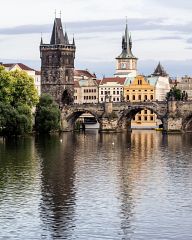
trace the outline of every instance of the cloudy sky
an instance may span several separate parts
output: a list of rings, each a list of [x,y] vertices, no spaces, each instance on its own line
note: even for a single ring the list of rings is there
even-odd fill
[[[133,54],[139,58],[139,65],[138,69],[140,73],[149,74],[153,71],[158,62],[161,61],[168,73],[172,76],[177,76],[187,74],[192,76],[192,17],[191,13],[192,7],[192,1],[188,0],[110,0],[37,0],[31,1],[23,0],[6,0],[1,3],[0,26],[0,61],[9,62],[13,62],[21,61],[28,64],[33,67],[40,68],[39,51],[39,45],[41,33],[42,31],[44,42],[49,42],[54,18],[54,11],[57,10],[57,16],[62,12],[63,27],[66,28],[70,39],[75,35],[77,49],[76,56],[76,68],[88,69],[100,75],[111,76],[115,70],[115,57],[119,55],[121,51],[121,40],[125,25],[125,18],[128,18],[129,29],[132,35],[133,43]]]

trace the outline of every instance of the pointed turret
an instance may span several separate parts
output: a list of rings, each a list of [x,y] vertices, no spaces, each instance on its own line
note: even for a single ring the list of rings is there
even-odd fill
[[[68,36],[66,31],[65,34],[64,38],[65,40],[65,44],[67,44],[68,46],[69,42]]]
[[[158,76],[167,77],[168,75],[164,69],[160,62],[159,62],[153,74],[152,75],[154,76]]]
[[[132,38],[130,33],[129,43],[131,51],[132,49]]]
[[[138,59],[133,55],[132,50],[132,41],[131,34],[129,37],[128,25],[126,21],[125,35],[123,36],[122,45],[122,53],[116,58],[119,59]]]
[[[52,33],[50,44],[52,45],[65,44],[65,39],[63,31],[62,23],[60,18],[55,18],[54,24],[53,28]]]
[[[40,45],[43,45],[43,39],[41,35],[41,38]]]
[[[121,76],[123,77],[127,76],[131,74],[131,76],[136,76],[137,72],[137,61],[138,59],[133,55],[132,50],[132,39],[130,33],[129,35],[127,20],[126,22],[125,33],[122,38],[122,53],[115,59],[117,60],[116,71],[115,75],[121,77]]]
[[[75,47],[75,40],[73,35],[73,43],[72,43]]]

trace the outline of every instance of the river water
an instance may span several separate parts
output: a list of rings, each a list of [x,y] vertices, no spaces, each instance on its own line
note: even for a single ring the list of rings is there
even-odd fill
[[[0,138],[0,239],[28,240],[33,239],[65,239],[70,240],[74,239],[89,240],[101,239],[144,240],[172,239],[183,240],[192,240],[192,134],[163,136],[160,132],[150,131],[134,131],[130,134],[100,134],[95,131],[88,131],[84,133],[65,133],[60,136],[40,137],[36,138],[32,137],[4,141]]]

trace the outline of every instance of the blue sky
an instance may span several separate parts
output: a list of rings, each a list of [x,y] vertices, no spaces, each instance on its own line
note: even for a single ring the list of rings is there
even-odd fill
[[[39,45],[41,32],[43,32],[44,42],[49,42],[54,18],[54,11],[57,10],[57,17],[62,11],[62,19],[64,28],[66,27],[70,40],[75,35],[77,49],[75,62],[76,68],[89,69],[99,75],[111,76],[115,71],[115,58],[121,51],[121,40],[125,25],[125,17],[128,17],[129,30],[131,31],[133,42],[133,54],[139,58],[138,69],[140,73],[149,74],[153,71],[158,62],[161,61],[168,73],[172,76],[184,75],[185,74],[192,75],[192,19],[191,15],[192,5],[192,1],[186,0],[182,1],[174,0],[121,0],[117,1],[113,0],[41,0],[26,1],[22,0],[7,0],[1,3],[0,28],[0,60],[8,62],[11,61],[21,61],[30,65],[36,68],[40,68],[39,51]]]

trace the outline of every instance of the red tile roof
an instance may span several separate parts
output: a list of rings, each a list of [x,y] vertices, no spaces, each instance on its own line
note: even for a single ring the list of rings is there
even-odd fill
[[[124,85],[124,83],[126,79],[127,78],[114,77],[110,77],[112,78],[103,78],[100,83],[100,85],[101,85],[105,84],[109,82],[115,82],[121,85]]]
[[[96,75],[95,74],[91,74],[88,70],[75,70],[74,73],[75,76],[80,77],[85,76],[89,78],[96,78]]]
[[[29,67],[24,64],[20,63],[6,63],[8,64],[3,64],[4,68],[5,67],[13,68],[16,64],[17,65],[23,70],[28,71],[35,71],[35,70]]]

